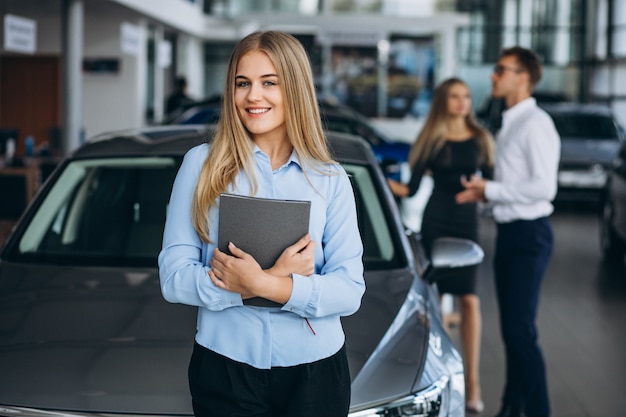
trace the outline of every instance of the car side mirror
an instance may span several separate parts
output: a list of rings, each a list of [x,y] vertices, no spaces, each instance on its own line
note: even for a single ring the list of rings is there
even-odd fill
[[[431,249],[430,264],[429,269],[426,271],[425,278],[430,284],[436,280],[437,271],[444,269],[470,266],[480,264],[484,258],[484,250],[476,243],[467,239],[447,237],[436,238]]]

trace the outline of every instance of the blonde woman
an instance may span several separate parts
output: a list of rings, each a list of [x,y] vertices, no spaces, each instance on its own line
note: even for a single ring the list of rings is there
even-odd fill
[[[492,176],[494,159],[493,140],[490,134],[475,121],[472,110],[470,90],[464,82],[457,78],[449,78],[436,88],[428,117],[410,152],[409,161],[412,167],[412,174],[409,184],[403,184],[389,179],[390,186],[395,196],[404,197],[415,194],[425,173],[430,172],[433,178],[434,188],[424,211],[421,231],[425,248],[429,254],[432,241],[441,236],[461,237],[476,241],[478,237],[478,214],[476,204],[456,204],[455,195],[463,189],[461,178],[467,179],[479,172],[488,179]],[[438,277],[437,284],[440,294],[447,293],[460,297],[461,333],[466,383],[466,411],[476,413],[483,411],[479,378],[479,361],[481,330],[480,302],[476,292],[476,266],[452,270]]]
[[[350,182],[343,168],[331,159],[323,135],[309,62],[305,51],[294,37],[279,31],[255,32],[239,42],[233,51],[228,67],[222,114],[213,142],[193,148],[186,155],[173,186],[159,264],[162,293],[168,301],[198,306],[197,332],[189,370],[189,380],[195,416],[347,416],[350,399],[350,378],[340,317],[357,312],[365,289],[363,277],[362,248],[357,222],[355,202]],[[216,249],[219,195],[223,192],[268,198],[306,200],[311,201],[310,232],[294,245],[286,249],[273,267],[263,271],[253,257],[231,244],[229,255]],[[260,297],[279,303],[281,307],[260,307],[246,302],[255,297]]]

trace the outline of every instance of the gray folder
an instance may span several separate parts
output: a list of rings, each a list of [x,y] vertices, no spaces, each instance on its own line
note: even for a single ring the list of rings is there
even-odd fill
[[[228,249],[228,242],[232,242],[235,246],[252,255],[262,268],[266,269],[272,266],[284,250],[295,243],[309,231],[311,201],[271,199],[245,196],[223,193],[220,197],[218,236],[218,248],[225,253],[230,253]],[[254,298],[243,302],[248,305],[280,306],[280,304],[259,298]]]

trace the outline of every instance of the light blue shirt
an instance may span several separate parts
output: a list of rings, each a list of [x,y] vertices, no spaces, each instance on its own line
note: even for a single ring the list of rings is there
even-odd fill
[[[485,196],[487,200],[494,203],[493,215],[496,222],[505,223],[517,220],[532,220],[550,215],[553,211],[552,201],[557,193],[557,178],[560,155],[560,137],[550,116],[542,109],[537,106],[535,99],[531,97],[520,102],[503,112],[501,129],[496,136],[496,152],[494,181],[488,181],[485,188]]]
[[[186,154],[173,185],[164,232],[163,245],[158,260],[162,294],[168,302],[199,306],[196,339],[200,345],[220,354],[260,369],[309,363],[331,356],[341,348],[345,340],[340,318],[358,311],[365,288],[362,258],[363,249],[358,227],[354,195],[348,176],[340,165],[330,167],[332,175],[325,175],[309,169],[306,176],[294,152],[286,164],[275,170],[271,168],[269,157],[256,146],[254,150],[255,173],[258,184],[257,197],[311,201],[310,234],[316,243],[315,258],[315,274],[311,276],[292,274],[293,288],[289,301],[282,307],[266,307],[244,306],[240,295],[216,287],[208,277],[209,263],[218,238],[218,208],[209,211],[211,244],[203,243],[191,223],[191,209],[194,189],[210,147],[204,143],[192,149]],[[249,195],[250,183],[242,171],[228,192],[243,195]]]

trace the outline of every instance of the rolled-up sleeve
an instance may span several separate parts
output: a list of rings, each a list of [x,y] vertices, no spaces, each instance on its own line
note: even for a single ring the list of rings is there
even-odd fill
[[[192,148],[185,156],[174,182],[170,198],[164,231],[162,248],[158,257],[159,273],[162,293],[165,299],[170,302],[204,307],[213,310],[220,310],[229,307],[242,305],[241,295],[217,288],[212,282],[207,274],[209,269],[205,264],[203,258],[203,251],[211,252],[215,245],[203,243],[191,222],[191,213],[192,201],[196,184],[209,149],[207,144]]]
[[[326,197],[327,208],[325,214],[326,218],[322,241],[323,263],[319,273],[307,277],[293,274],[293,288],[291,297],[283,308],[305,317],[346,316],[354,313],[359,309],[365,289],[362,258],[363,248],[358,226],[354,193],[349,179],[343,168],[337,168],[341,171],[336,175],[327,176],[330,183]]]

